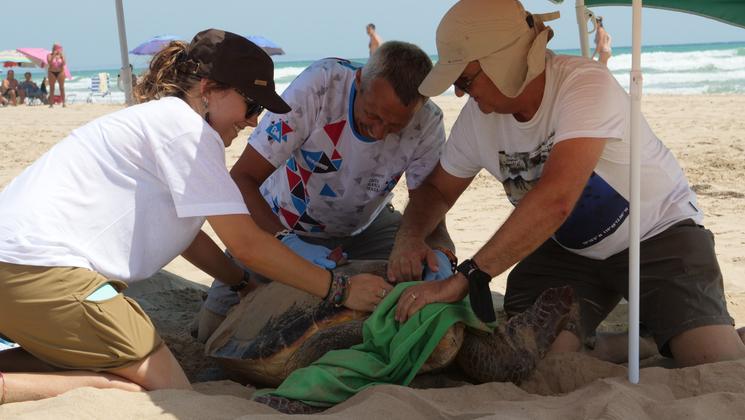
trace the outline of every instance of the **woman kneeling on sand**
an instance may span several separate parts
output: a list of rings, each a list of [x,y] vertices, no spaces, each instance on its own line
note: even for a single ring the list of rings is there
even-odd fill
[[[357,310],[371,310],[380,300],[380,289],[391,289],[380,276],[360,275],[348,278],[307,263],[253,223],[239,191],[226,169],[224,151],[243,128],[255,125],[263,106],[278,114],[291,109],[274,91],[272,60],[260,48],[239,35],[212,29],[198,33],[190,44],[173,42],[153,58],[149,71],[135,92],[142,104],[104,116],[73,131],[9,184],[0,195],[0,334],[19,344],[22,348],[0,352],[0,404],[49,397],[82,386],[133,390],[191,387],[183,371],[138,304],[120,294],[128,282],[146,279],[180,254],[210,275],[226,280],[236,291],[247,292],[255,286],[239,267],[231,262],[201,229],[206,218],[235,259],[266,276]]]

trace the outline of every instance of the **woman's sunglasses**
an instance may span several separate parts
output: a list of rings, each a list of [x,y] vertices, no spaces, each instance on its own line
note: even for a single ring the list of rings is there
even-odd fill
[[[263,111],[264,107],[238,90],[234,89],[238,94],[242,96],[246,105],[246,109],[245,118],[249,119],[254,116],[257,116]]]

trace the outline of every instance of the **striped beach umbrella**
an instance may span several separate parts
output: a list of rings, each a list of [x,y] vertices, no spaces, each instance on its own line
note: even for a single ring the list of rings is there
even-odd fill
[[[4,67],[34,67],[34,63],[26,57],[15,50],[4,50],[0,52],[0,63],[2,63]]]

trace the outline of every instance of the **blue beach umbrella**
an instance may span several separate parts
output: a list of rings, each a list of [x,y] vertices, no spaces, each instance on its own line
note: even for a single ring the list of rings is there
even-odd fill
[[[258,35],[249,35],[245,37],[248,38],[247,39],[263,49],[269,56],[276,55],[282,55],[286,53],[283,50],[279,45],[272,41],[262,36]]]
[[[135,48],[129,51],[130,54],[139,55],[154,55],[169,43],[172,41],[179,41],[184,39],[180,36],[174,35],[160,35],[152,38],[142,43]]]

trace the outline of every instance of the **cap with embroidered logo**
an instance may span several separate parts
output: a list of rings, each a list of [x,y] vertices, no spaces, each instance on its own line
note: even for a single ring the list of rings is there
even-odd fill
[[[275,92],[273,61],[265,51],[244,37],[233,33],[215,29],[207,29],[196,34],[187,48],[187,59],[197,64],[194,69],[197,75],[204,77],[229,85],[274,113],[288,113],[292,108]]]

